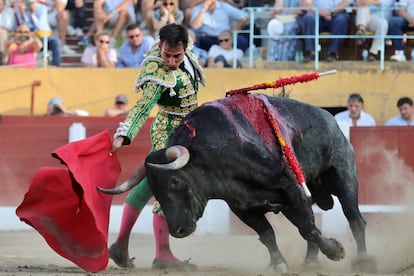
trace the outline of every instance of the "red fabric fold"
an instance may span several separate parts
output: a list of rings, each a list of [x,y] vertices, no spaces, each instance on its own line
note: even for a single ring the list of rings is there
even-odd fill
[[[98,134],[85,139],[62,146],[53,152],[52,156],[60,160],[68,168],[59,168],[43,167],[34,176],[28,191],[25,195],[23,201],[16,210],[16,214],[23,221],[35,228],[43,237],[52,249],[88,272],[97,272],[106,268],[109,259],[107,242],[108,238],[109,216],[112,196],[101,193],[95,187],[113,188],[116,184],[120,174],[121,168],[116,154],[109,156],[109,152],[112,146],[109,130],[105,130]]]

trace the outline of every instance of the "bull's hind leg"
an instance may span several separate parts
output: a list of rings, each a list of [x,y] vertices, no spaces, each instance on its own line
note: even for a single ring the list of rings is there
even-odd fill
[[[331,178],[331,184],[335,182],[335,192],[341,204],[344,214],[348,221],[354,238],[356,242],[357,248],[358,258],[354,260],[352,265],[354,271],[367,272],[376,272],[376,263],[374,258],[367,256],[366,241],[365,233],[366,223],[359,209],[358,202],[358,185],[355,170],[349,168],[345,170],[336,170],[336,174],[334,178]]]
[[[231,209],[242,221],[253,229],[258,233],[260,240],[267,248],[269,252],[270,256],[270,266],[278,273],[283,273],[288,271],[288,267],[286,262],[282,254],[279,249],[276,241],[275,234],[272,227],[264,215],[265,214],[242,210],[237,210]]]

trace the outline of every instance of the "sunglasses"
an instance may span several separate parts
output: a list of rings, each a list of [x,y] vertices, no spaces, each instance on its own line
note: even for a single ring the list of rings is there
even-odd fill
[[[225,42],[227,42],[231,39],[226,39],[228,38],[224,39],[219,39],[219,41],[220,43]]]
[[[27,31],[17,31],[18,34],[28,34],[31,32]]]
[[[111,42],[103,40],[98,40],[101,42],[99,43],[104,43],[109,44]]]
[[[171,6],[174,6],[174,3],[170,2],[171,3],[163,3],[164,6],[169,6],[167,5]]]
[[[128,39],[132,39],[135,38],[140,37],[141,34],[135,34],[137,35],[133,35],[127,36],[130,38]]]

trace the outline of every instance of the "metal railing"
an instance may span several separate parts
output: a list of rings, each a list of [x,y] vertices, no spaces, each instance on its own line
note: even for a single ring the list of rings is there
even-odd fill
[[[385,41],[389,39],[414,39],[414,35],[389,35],[385,33],[384,26],[381,24],[381,31],[380,35],[371,35],[367,34],[363,36],[353,35],[348,34],[344,35],[324,35],[319,33],[319,31],[315,31],[315,35],[304,35],[300,34],[292,35],[286,35],[282,34],[279,36],[282,40],[284,38],[305,39],[310,38],[315,39],[315,47],[314,66],[315,70],[319,69],[319,53],[321,50],[320,39],[327,39],[341,38],[346,39],[362,39],[360,38],[369,39],[380,38],[380,47],[379,51],[380,55],[380,69],[384,71],[385,65]],[[268,39],[272,38],[268,34],[264,35],[262,34],[258,35],[254,34],[254,29],[256,14],[260,12],[268,12],[271,10],[281,10],[279,9],[288,10],[309,9],[308,7],[288,8],[262,7],[248,7],[243,9],[249,16],[249,29],[236,31],[233,34],[233,47],[237,48],[237,35],[243,33],[249,34],[248,63],[249,68],[253,68],[255,46],[254,41],[256,39]],[[315,15],[315,30],[319,30],[319,9],[313,8]],[[396,7],[381,7],[380,9],[382,18],[385,18],[385,12],[391,9],[395,11]],[[352,14],[351,13],[359,8],[355,7],[348,7],[345,12]],[[355,24],[355,22],[351,20],[348,24]],[[234,61],[233,68],[236,68]]]

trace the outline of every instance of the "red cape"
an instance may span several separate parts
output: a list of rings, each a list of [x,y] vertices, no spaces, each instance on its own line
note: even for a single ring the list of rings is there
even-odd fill
[[[113,188],[116,184],[121,171],[120,165],[116,154],[110,157],[109,152],[112,146],[108,129],[98,134],[79,141],[70,143],[57,149],[52,155],[68,167],[60,168],[43,167],[34,176],[28,191],[25,195],[23,201],[16,210],[16,214],[23,221],[35,228],[43,237],[52,249],[65,258],[73,262],[83,269],[89,272],[97,272],[106,268],[109,258],[107,246],[110,208],[113,196],[101,193],[95,187]]]

